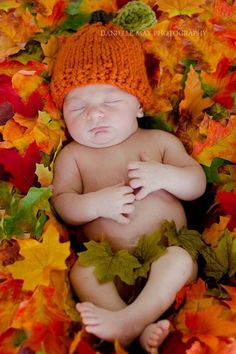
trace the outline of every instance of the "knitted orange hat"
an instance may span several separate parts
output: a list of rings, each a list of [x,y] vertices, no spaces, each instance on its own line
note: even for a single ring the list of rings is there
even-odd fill
[[[67,38],[60,48],[54,67],[51,84],[51,91],[52,97],[57,107],[61,109],[66,95],[73,88],[90,84],[110,84],[118,87],[137,97],[144,108],[148,108],[152,103],[152,91],[148,81],[144,59],[144,54],[140,42],[135,36],[116,25],[112,23],[95,22],[97,23],[87,24],[82,27],[74,34]]]

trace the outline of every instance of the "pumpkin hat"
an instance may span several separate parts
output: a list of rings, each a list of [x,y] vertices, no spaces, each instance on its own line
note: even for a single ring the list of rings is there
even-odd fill
[[[145,65],[145,60],[143,50],[139,40],[133,35],[114,23],[106,23],[106,15],[102,10],[93,12],[89,24],[84,25],[74,34],[67,38],[61,47],[57,56],[53,71],[51,85],[51,91],[52,97],[57,107],[61,110],[65,97],[71,89],[91,84],[110,84],[120,88],[137,97],[145,110],[152,105],[152,91],[148,81]]]

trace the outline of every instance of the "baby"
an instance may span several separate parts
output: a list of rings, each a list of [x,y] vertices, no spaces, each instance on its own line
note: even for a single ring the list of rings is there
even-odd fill
[[[149,107],[152,102],[152,95],[144,65],[144,55],[139,40],[134,36],[128,35],[117,25],[104,23],[99,19],[95,23],[93,15],[91,22],[67,39],[61,48],[56,61],[51,84],[52,96],[57,106],[62,108],[66,124],[73,141],[63,148],[56,161],[54,178],[52,202],[56,210],[66,223],[74,225],[81,225],[84,233],[88,239],[98,241],[104,236],[114,250],[127,249],[132,253],[142,237],[150,234],[159,228],[163,220],[174,220],[177,228],[186,225],[186,217],[180,200],[193,200],[204,193],[206,183],[204,174],[199,164],[187,154],[181,142],[172,134],[157,130],[145,130],[138,128],[137,118],[143,117],[143,110]],[[190,256],[183,248],[173,246],[167,248],[167,252],[152,263],[146,285],[132,303],[128,305],[113,282],[99,283],[94,274],[94,266],[84,267],[77,262],[72,269],[70,277],[73,287],[81,302],[77,304],[86,331],[108,341],[113,341],[116,337],[124,347],[137,338],[145,351],[149,353],[160,345],[168,334],[170,325],[168,320],[156,320],[173,304],[177,292],[186,284],[194,280],[197,274],[197,267]]]

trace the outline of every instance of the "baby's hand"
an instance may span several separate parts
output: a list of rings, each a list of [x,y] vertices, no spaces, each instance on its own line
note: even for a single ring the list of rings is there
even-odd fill
[[[130,214],[134,211],[134,207],[133,203],[135,199],[133,192],[133,188],[124,185],[124,182],[123,182],[116,185],[109,187],[103,189],[96,192],[97,194],[98,211],[99,217],[109,218],[121,224],[127,224],[131,221],[128,216]]]
[[[160,189],[164,188],[165,175],[166,167],[165,165],[156,161],[151,160],[148,155],[143,151],[140,155],[140,161],[131,162],[128,166],[128,176],[130,179],[130,186],[134,189],[141,188],[139,192],[136,195],[136,200],[140,200],[144,198],[149,194],[154,191],[160,190]]]

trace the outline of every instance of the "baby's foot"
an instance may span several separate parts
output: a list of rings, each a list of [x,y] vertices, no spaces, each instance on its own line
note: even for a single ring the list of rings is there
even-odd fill
[[[117,311],[113,311],[107,310],[103,308],[98,307],[89,302],[79,303],[75,306],[80,313],[86,332],[93,334],[99,338],[107,341],[112,342],[116,339],[118,339],[121,345],[126,346],[131,343],[138,334],[135,330],[134,327],[127,323],[127,319],[125,314],[123,310]]]
[[[139,338],[139,341],[142,347],[145,351],[149,353],[153,352],[153,348],[158,348],[162,343],[169,333],[170,323],[168,320],[162,320],[155,323],[153,323],[145,327]]]

